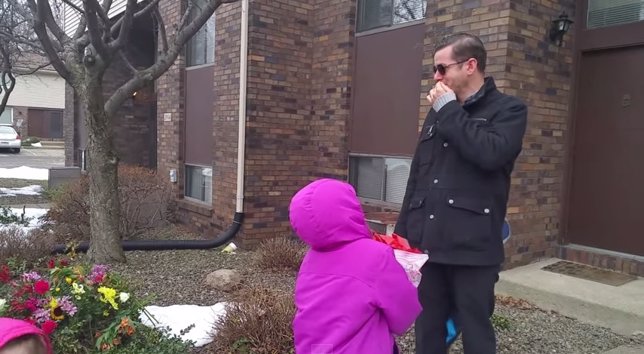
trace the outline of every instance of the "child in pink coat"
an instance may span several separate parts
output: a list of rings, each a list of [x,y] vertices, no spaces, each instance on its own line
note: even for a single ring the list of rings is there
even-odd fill
[[[290,220],[295,233],[310,246],[301,266],[296,282],[295,299],[297,310],[293,323],[296,354],[390,354],[395,352],[394,335],[402,335],[411,326],[421,310],[416,289],[408,279],[406,273],[396,260],[392,249],[387,245],[373,240],[358,199],[352,185],[331,179],[320,179],[306,186],[292,198],[290,206]]]
[[[25,321],[9,318],[0,318],[0,354],[51,354],[53,353],[48,336],[39,328]]]

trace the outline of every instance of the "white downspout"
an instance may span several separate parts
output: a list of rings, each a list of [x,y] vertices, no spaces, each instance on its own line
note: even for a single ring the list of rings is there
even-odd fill
[[[241,23],[240,54],[239,96],[239,118],[237,172],[236,213],[243,213],[244,191],[245,155],[246,112],[247,108],[246,102],[247,100],[247,80],[248,48],[248,29],[249,7],[249,0],[242,0]]]

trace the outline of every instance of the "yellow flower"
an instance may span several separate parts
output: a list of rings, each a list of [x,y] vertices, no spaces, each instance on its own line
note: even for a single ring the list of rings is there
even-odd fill
[[[103,313],[104,316],[107,317],[109,316],[109,313],[106,309]]]
[[[97,291],[102,295],[101,300],[101,301],[105,303],[109,303],[115,310],[118,310],[118,305],[115,300],[116,294],[117,296],[116,290],[111,288],[105,287],[99,287]]]
[[[55,290],[56,292],[60,292],[60,288],[58,286]]]
[[[52,298],[49,303],[50,311],[50,317],[54,320],[59,321],[64,319],[64,314],[62,310],[58,305],[56,298]]]
[[[72,283],[72,279],[70,277],[66,277],[65,280],[67,284],[71,284]]]

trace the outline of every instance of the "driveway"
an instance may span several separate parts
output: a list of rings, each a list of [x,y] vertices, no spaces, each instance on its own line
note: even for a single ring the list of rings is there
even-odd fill
[[[35,168],[42,168],[59,167],[64,166],[64,149],[31,148],[23,148],[20,153],[16,154],[11,152],[0,151],[0,168],[13,168],[23,166]]]

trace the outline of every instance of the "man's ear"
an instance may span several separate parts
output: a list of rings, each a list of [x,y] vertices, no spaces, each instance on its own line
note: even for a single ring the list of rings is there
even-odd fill
[[[478,71],[478,62],[475,58],[471,58],[467,61],[466,66],[467,64],[467,73],[470,75]]]

